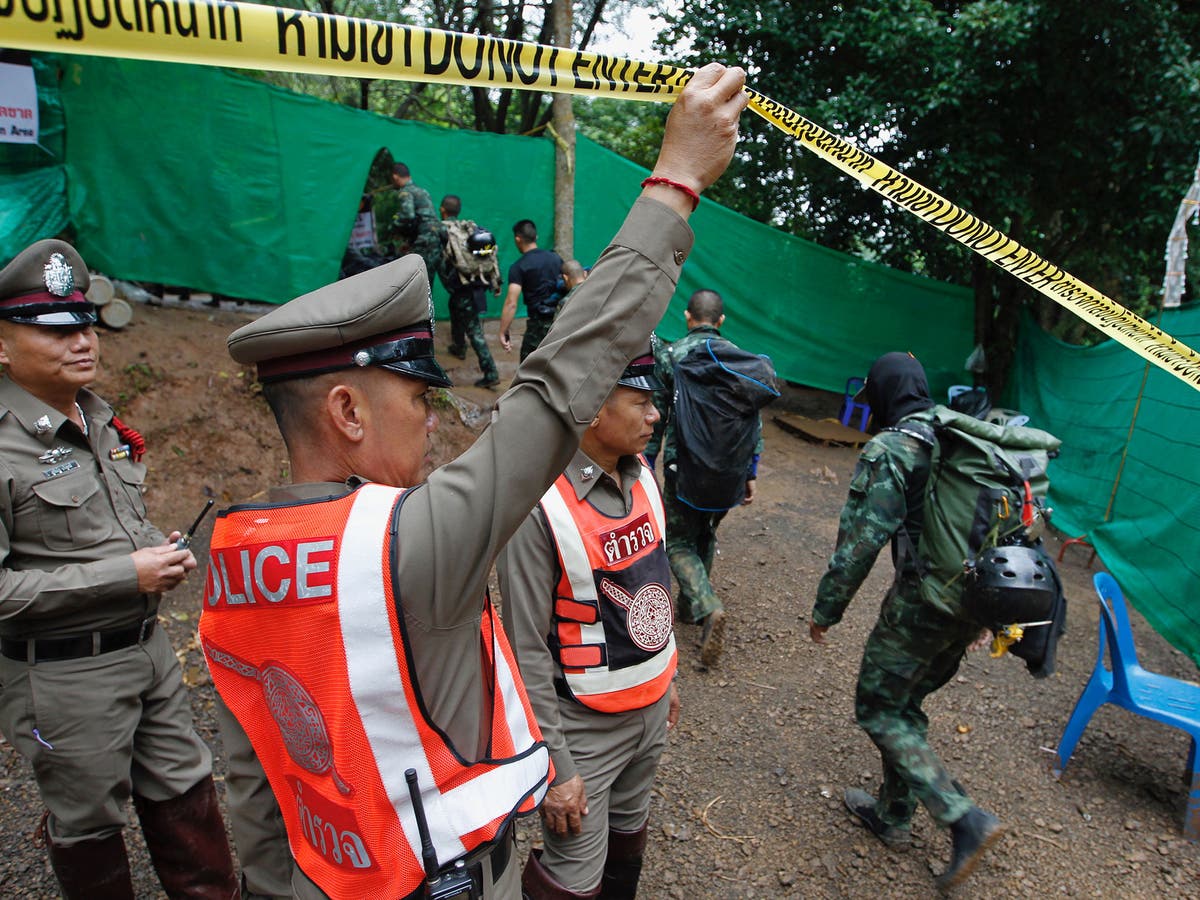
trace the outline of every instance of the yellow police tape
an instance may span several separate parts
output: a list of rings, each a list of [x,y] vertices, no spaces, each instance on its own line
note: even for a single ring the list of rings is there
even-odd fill
[[[330,75],[620,96],[630,99],[672,101],[691,77],[690,69],[504,39],[221,0],[0,0],[0,47]],[[751,110],[795,138],[806,148],[1085,319],[1096,328],[1192,386],[1200,390],[1200,354],[983,221],[775,101],[747,87]]]

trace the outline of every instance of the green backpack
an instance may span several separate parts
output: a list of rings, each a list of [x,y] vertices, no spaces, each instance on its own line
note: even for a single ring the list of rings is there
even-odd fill
[[[462,285],[498,286],[499,274],[495,239],[492,233],[480,227],[472,220],[444,220],[447,238],[443,255],[441,278],[449,291],[456,287],[448,276],[454,271]]]
[[[932,447],[930,474],[925,490],[923,527],[915,553],[921,577],[920,588],[924,601],[953,616],[967,615],[984,625],[1003,625],[1049,618],[1058,581],[1049,558],[1040,549],[1040,535],[1051,511],[1044,505],[1049,482],[1046,467],[1062,442],[1054,436],[1037,428],[995,425],[938,405],[926,414],[903,421],[892,429],[911,435]],[[901,553],[913,553],[911,546],[901,548]]]

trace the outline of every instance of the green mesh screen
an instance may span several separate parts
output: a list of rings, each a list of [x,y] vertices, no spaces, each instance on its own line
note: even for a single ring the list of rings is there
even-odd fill
[[[1196,467],[1200,440],[1200,392],[1153,366],[1138,400],[1146,364],[1112,340],[1090,349],[1067,345],[1050,338],[1028,319],[1023,324],[1011,388],[1014,405],[1032,417],[1031,425],[1046,427],[1063,440],[1061,455],[1050,466],[1053,523],[1069,536],[1087,536],[1130,600],[1158,631],[1200,666],[1200,606],[1194,599],[1200,577],[1200,470]],[[1200,308],[1186,308],[1164,314],[1160,327],[1193,347],[1200,336]],[[1105,516],[1128,436],[1128,448],[1108,522]],[[1130,436],[1135,407],[1138,415]]]

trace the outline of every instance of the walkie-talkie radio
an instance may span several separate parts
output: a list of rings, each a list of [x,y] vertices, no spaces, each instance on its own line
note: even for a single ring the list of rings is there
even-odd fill
[[[440,871],[436,852],[430,834],[417,781],[417,771],[410,767],[405,773],[422,847],[422,861],[426,874],[426,897],[430,900],[481,900],[482,893],[467,869],[463,859],[458,859],[448,871]]]

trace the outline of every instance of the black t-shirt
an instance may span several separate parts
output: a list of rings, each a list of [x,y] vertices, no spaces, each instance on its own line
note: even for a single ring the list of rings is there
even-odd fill
[[[560,278],[563,264],[561,258],[555,252],[539,248],[535,248],[526,252],[510,266],[508,274],[508,283],[521,285],[524,301],[530,316],[545,317],[553,315],[559,298],[555,288]]]

